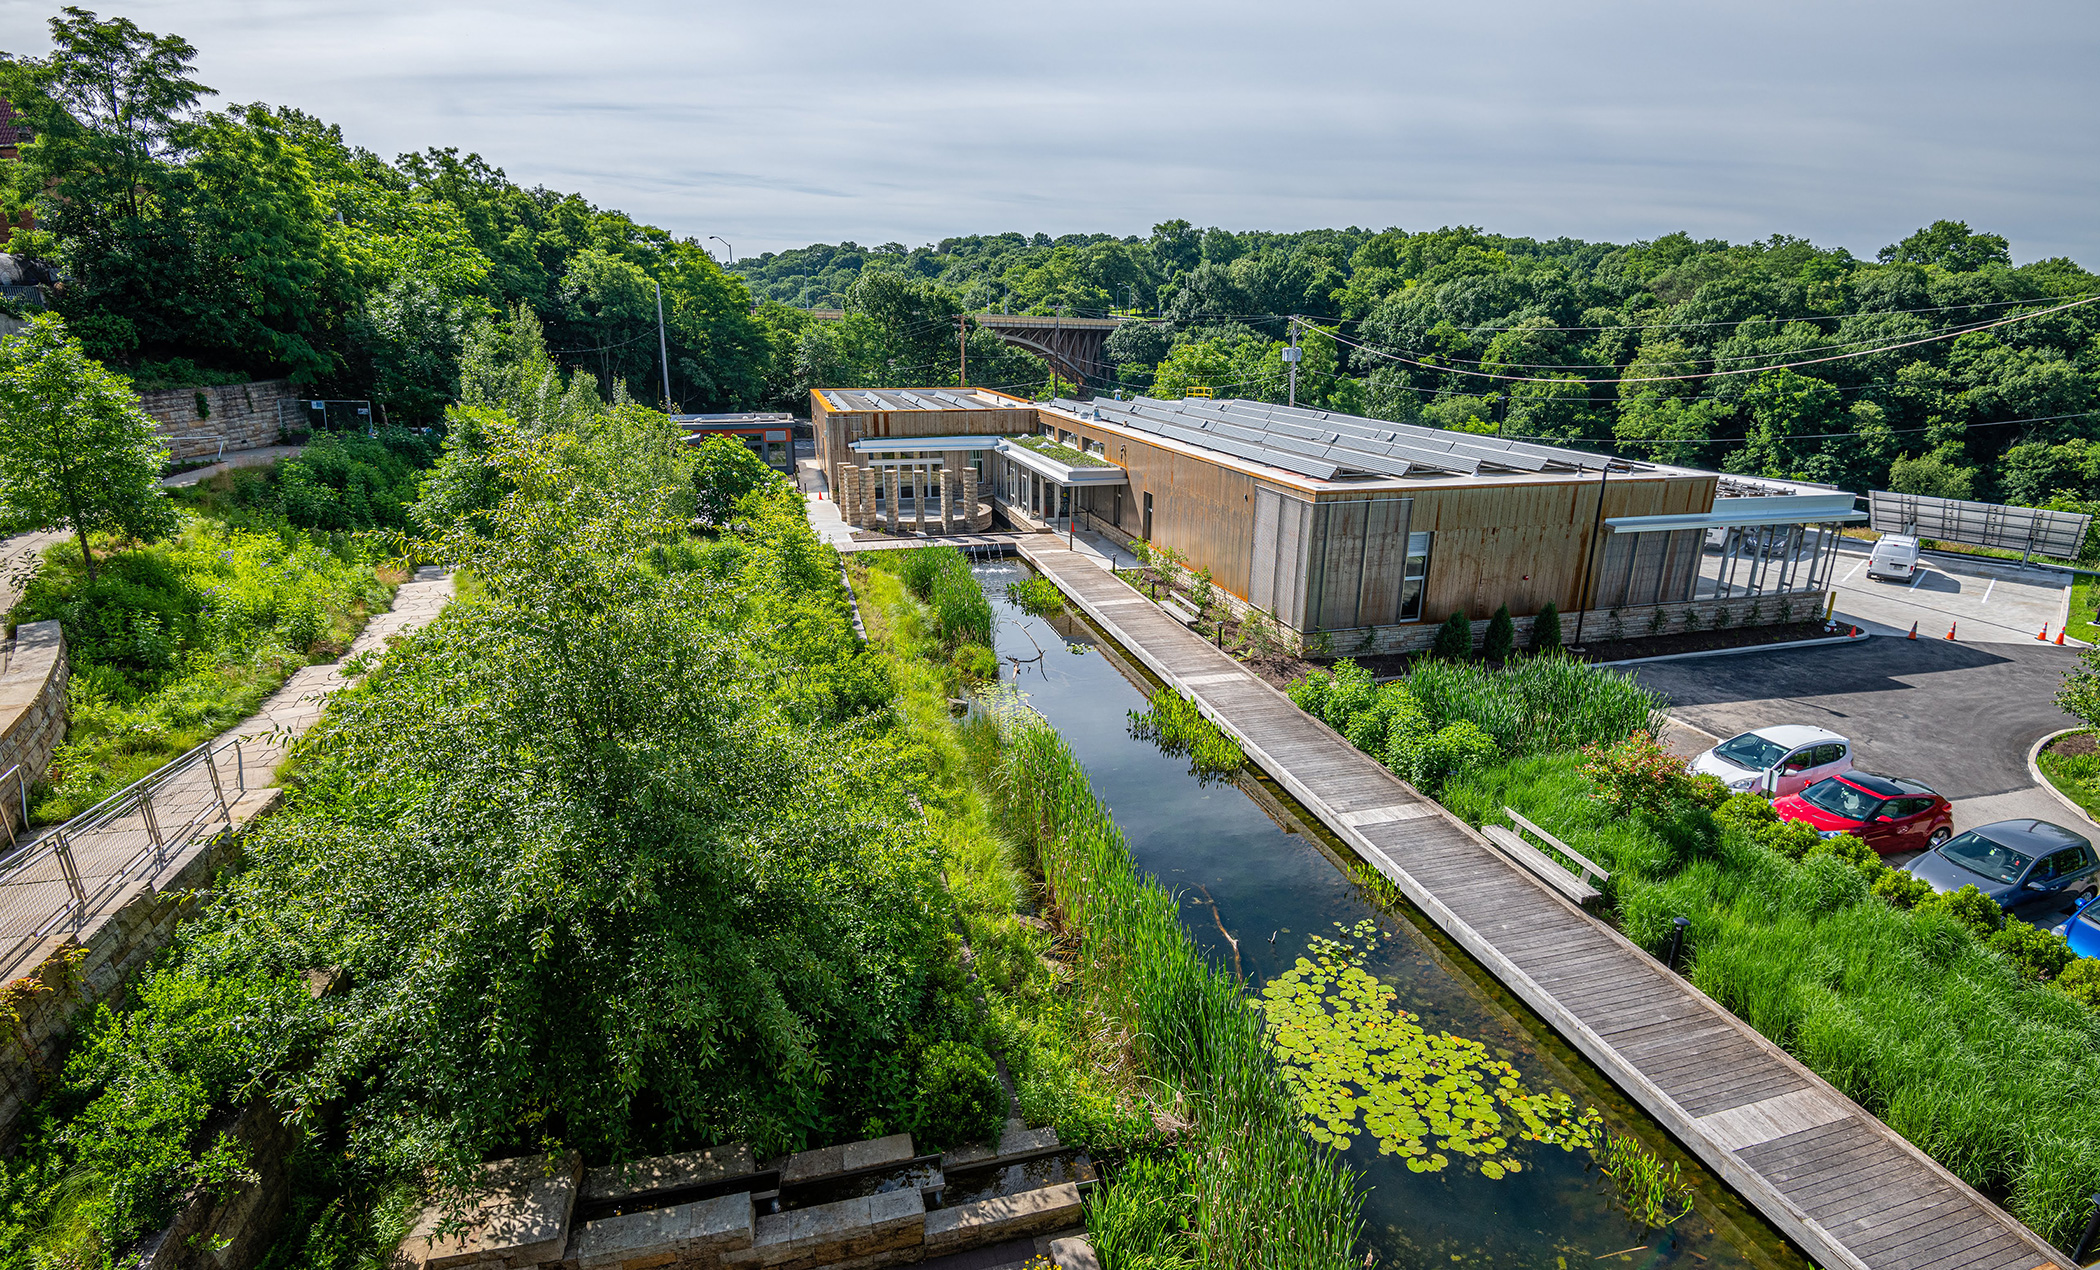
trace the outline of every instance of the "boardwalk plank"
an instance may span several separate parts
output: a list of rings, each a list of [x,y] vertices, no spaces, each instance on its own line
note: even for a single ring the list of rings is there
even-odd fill
[[[1691,1146],[1712,1164],[1725,1157],[1744,1170],[1738,1189],[1825,1263],[1858,1262],[1873,1270],[2024,1270],[2068,1266],[2060,1255],[1974,1194],[1949,1182],[1910,1147],[1887,1136],[1827,1085],[1776,1056],[1739,1020],[1563,902],[1496,850],[1440,813],[1352,826],[1348,814],[1422,802],[1420,794],[1152,605],[1122,604],[1092,614],[1135,661],[1168,681],[1236,676],[1195,685],[1192,695],[1307,803],[1307,810],[1377,868],[1402,875],[1449,934],[1493,948],[1487,964],[1538,1009],[1564,1010],[1581,1024],[1574,1035],[1585,1047],[1606,1046],[1605,1064],[1651,1112],[1703,1116],[1808,1089],[1813,1097],[1691,1128]],[[1089,600],[1134,596],[1129,586],[1046,535],[1022,535],[1015,546],[1087,609]],[[1811,1118],[1821,1099],[1847,1116],[1730,1151],[1729,1144]],[[1799,1212],[1809,1212],[1820,1226],[1801,1225]]]

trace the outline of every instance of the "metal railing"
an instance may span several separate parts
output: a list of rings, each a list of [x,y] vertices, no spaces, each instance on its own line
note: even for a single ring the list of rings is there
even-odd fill
[[[194,844],[232,828],[231,806],[246,789],[240,741],[201,745],[80,814],[16,847],[0,858],[0,982],[26,969],[22,963],[62,929],[78,934],[134,881],[156,879]],[[233,752],[235,791],[231,801],[218,764],[229,749]],[[17,777],[26,817],[26,773]]]
[[[4,801],[9,783],[13,782],[20,805],[20,823],[25,833],[28,827],[28,798],[29,776],[25,766],[18,763],[0,775],[0,801]],[[15,823],[5,812],[4,806],[0,806],[0,828],[5,828],[9,838],[9,851],[13,850],[18,841]],[[0,659],[0,668],[4,668],[4,659]]]

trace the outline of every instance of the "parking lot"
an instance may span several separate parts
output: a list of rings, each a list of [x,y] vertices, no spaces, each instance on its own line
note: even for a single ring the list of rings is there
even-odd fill
[[[1957,641],[1973,643],[2037,643],[2035,636],[2046,626],[2051,641],[2061,631],[2071,573],[2058,567],[1993,561],[1927,552],[1913,581],[1906,583],[1868,579],[1865,568],[1870,544],[1849,538],[1842,543],[1833,581],[1837,596],[1836,615],[1876,634],[1906,635],[1915,622],[1920,639],[1944,640],[1951,629]]]
[[[2000,820],[2031,817],[2053,821],[2100,840],[2100,827],[2033,784],[2025,762],[2029,750],[2041,736],[2078,723],[2055,707],[2053,699],[2064,671],[2077,663],[2076,651],[2028,639],[1991,642],[1921,638],[1916,641],[1884,635],[1855,643],[1636,665],[1630,668],[1641,680],[1672,699],[1671,716],[1696,732],[1679,729],[1670,739],[1679,751],[1691,751],[1758,726],[1788,723],[1821,725],[1851,740],[1855,765],[1868,771],[1922,781],[1953,801],[1957,831]]]

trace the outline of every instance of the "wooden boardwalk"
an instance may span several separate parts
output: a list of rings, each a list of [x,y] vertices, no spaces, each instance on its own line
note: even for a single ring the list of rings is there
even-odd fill
[[[1820,1264],[1833,1270],[2042,1270],[2072,1267],[2070,1260],[1773,1044],[1618,934],[1519,869],[1483,838],[1102,568],[1099,561],[1033,535],[1018,548],[1101,628],[1240,741],[1251,758],[1405,894]]]

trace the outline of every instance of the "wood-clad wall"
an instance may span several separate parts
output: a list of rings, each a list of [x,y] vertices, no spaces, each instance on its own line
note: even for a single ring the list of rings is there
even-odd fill
[[[850,443],[868,437],[907,437],[981,435],[1018,436],[1036,432],[1037,414],[1033,407],[904,411],[832,411],[819,391],[811,391],[811,416],[818,454],[828,472],[839,461],[854,462]]]

